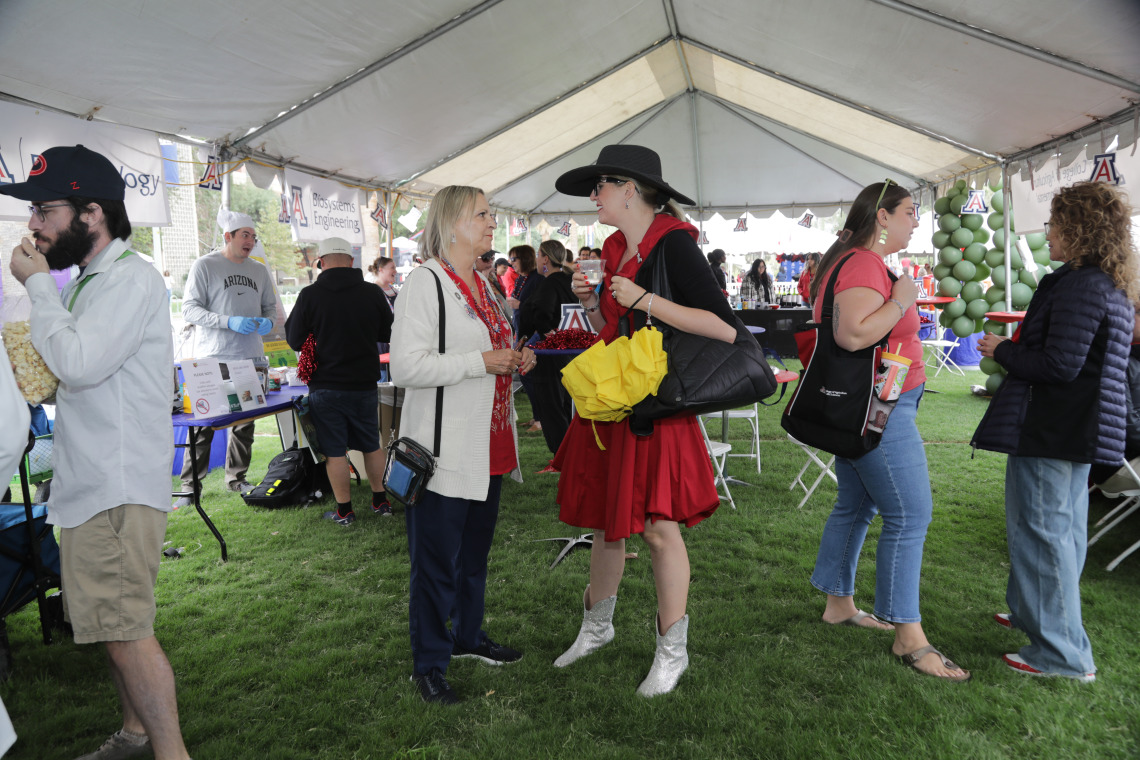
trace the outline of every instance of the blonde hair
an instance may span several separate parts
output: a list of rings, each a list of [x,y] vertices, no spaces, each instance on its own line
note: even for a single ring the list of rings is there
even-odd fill
[[[679,206],[668,197],[661,199],[661,194],[658,190],[635,179],[616,175],[608,175],[614,178],[633,183],[637,193],[647,205],[651,207],[655,213],[663,213],[683,221],[685,217]]]
[[[428,258],[446,257],[449,251],[455,226],[462,216],[473,208],[477,198],[485,193],[479,188],[468,186],[448,186],[443,188],[434,196],[429,207],[421,244],[421,253]]]
[[[559,241],[551,239],[542,242],[539,247],[539,252],[546,256],[556,268],[571,274],[575,270],[566,262],[567,250]]]
[[[1140,265],[1131,232],[1131,220],[1132,210],[1124,193],[1114,186],[1102,183],[1079,182],[1058,192],[1052,200],[1050,224],[1054,226],[1070,263],[1075,269],[1085,265],[1095,266],[1108,274],[1117,289],[1123,291],[1134,304],[1140,303]]]

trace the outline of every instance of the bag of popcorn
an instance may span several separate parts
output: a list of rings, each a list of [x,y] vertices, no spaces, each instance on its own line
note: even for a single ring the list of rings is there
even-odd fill
[[[26,321],[5,322],[0,331],[17,384],[26,401],[34,406],[54,398],[59,382],[33,346],[30,335],[30,323]]]

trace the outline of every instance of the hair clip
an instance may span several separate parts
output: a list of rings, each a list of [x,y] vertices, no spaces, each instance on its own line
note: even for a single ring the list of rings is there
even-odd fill
[[[851,238],[852,232],[849,228],[845,228],[837,234],[838,239],[840,243],[846,243]]]

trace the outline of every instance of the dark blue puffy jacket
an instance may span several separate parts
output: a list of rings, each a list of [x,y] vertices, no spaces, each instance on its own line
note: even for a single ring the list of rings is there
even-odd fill
[[[1042,279],[1022,323],[1018,342],[1004,341],[997,346],[993,357],[1009,372],[974,434],[971,446],[1026,457],[1044,457],[1084,463],[1120,465],[1124,455],[1126,410],[1126,372],[1134,322],[1134,307],[1101,269],[1087,265],[1077,268],[1067,264]]]

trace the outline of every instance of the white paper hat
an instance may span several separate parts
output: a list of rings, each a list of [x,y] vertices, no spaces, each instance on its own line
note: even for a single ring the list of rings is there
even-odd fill
[[[251,229],[256,229],[252,219],[249,215],[233,211],[220,207],[217,216],[217,222],[220,229],[226,233],[233,232],[239,229],[247,227]]]

